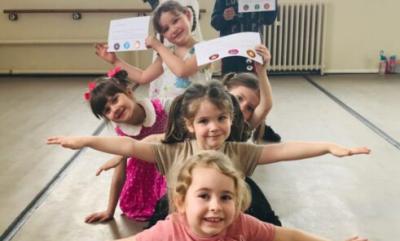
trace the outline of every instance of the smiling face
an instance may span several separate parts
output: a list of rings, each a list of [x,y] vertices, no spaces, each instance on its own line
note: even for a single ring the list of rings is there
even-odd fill
[[[180,12],[166,11],[168,12],[163,12],[160,16],[159,24],[161,28],[161,34],[170,42],[174,44],[179,46],[183,46],[187,44],[191,40],[190,25],[190,20],[191,16],[189,11],[185,11],[184,13]]]
[[[241,110],[245,120],[248,121],[250,120],[253,114],[255,109],[258,105],[260,101],[259,95],[258,92],[254,91],[254,90],[244,86],[235,86],[230,89],[229,92],[236,97],[239,103],[240,107]]]
[[[176,205],[179,212],[184,214],[192,232],[201,237],[212,237],[224,231],[228,226],[232,224],[236,214],[235,201],[236,196],[235,189],[235,185],[233,179],[223,174],[215,168],[211,167],[198,166],[192,169],[192,180],[183,202]]]
[[[134,118],[134,109],[138,106],[134,100],[126,94],[121,92],[120,92],[107,99],[107,102],[104,108],[103,114],[107,119],[116,123],[132,123]]]
[[[232,123],[231,115],[227,111],[219,109],[219,108],[207,99],[203,99],[199,104],[197,111],[192,120],[185,119],[186,126],[189,131],[195,136],[197,143],[200,148],[204,150],[216,150],[220,148],[223,144],[230,134],[230,130]]]

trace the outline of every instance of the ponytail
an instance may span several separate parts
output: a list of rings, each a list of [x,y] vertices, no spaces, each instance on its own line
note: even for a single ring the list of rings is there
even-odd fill
[[[248,126],[245,121],[242,113],[240,109],[240,106],[236,98],[236,97],[231,94],[229,94],[232,101],[233,109],[233,115],[231,129],[230,135],[227,139],[227,141],[233,141],[240,142],[247,141],[250,136],[248,130]]]
[[[164,140],[162,141],[163,143],[170,144],[184,141],[188,136],[189,138],[189,134],[185,127],[185,123],[184,118],[182,114],[182,103],[184,98],[184,94],[181,94],[175,98],[171,104],[170,110],[169,112],[168,119],[165,136]]]
[[[230,72],[226,74],[223,77],[222,82],[224,86],[228,87],[230,82],[232,78],[236,76],[236,73],[234,72]]]
[[[127,87],[130,82],[127,79],[128,75],[127,71],[123,70],[119,70],[121,71],[116,72],[114,76],[110,79],[115,79],[117,82],[125,87]]]
[[[192,14],[192,21],[191,32],[195,31],[195,30],[197,26],[197,18],[196,13],[194,9],[191,5],[189,5],[185,6],[189,9],[190,9],[190,10]]]

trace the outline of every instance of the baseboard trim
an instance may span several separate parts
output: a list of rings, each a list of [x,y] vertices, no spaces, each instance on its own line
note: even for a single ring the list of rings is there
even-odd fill
[[[347,74],[368,73],[378,73],[378,69],[329,69],[331,70],[327,69],[323,72],[326,74]]]

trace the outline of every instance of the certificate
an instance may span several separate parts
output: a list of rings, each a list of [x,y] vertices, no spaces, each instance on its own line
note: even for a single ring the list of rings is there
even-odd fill
[[[257,54],[255,50],[256,45],[261,43],[260,33],[256,32],[243,32],[239,33],[233,34],[207,41],[205,41],[195,44],[195,49],[197,64],[200,66],[209,63],[213,62],[226,57],[237,56],[242,56],[251,59],[263,64],[262,57]]]
[[[238,12],[242,13],[249,12],[255,12],[268,11],[272,11],[276,10],[276,0],[238,0]]]
[[[143,17],[137,17],[120,19],[112,20],[110,22],[108,38],[108,52],[129,51],[144,50],[148,48],[145,45],[145,40],[149,34],[149,30],[150,16],[145,16]]]

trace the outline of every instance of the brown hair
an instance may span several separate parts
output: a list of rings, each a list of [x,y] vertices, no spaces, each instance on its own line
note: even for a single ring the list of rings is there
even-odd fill
[[[128,94],[128,89],[131,83],[127,79],[127,72],[124,70],[119,70],[112,78],[104,76],[96,79],[96,86],[90,93],[90,97],[89,101],[91,109],[94,115],[98,118],[105,118],[104,114],[104,110],[107,103],[108,99],[119,93]]]
[[[195,19],[195,12],[192,7],[188,7],[182,6],[179,2],[171,0],[163,3],[156,8],[153,13],[153,20],[152,18],[154,28],[158,33],[163,34],[164,31],[160,23],[161,15],[164,13],[169,12],[174,15],[177,16],[182,13],[185,14],[189,10],[192,14],[193,22],[191,30],[192,31],[195,29],[197,24]]]
[[[197,113],[200,103],[207,99],[218,108],[225,111],[231,115],[232,120],[231,131],[230,135],[227,139],[227,141],[242,141],[245,139],[244,134],[245,125],[243,116],[240,110],[240,107],[235,97],[227,92],[221,84],[215,81],[212,81],[204,85],[200,84],[193,84],[186,89],[183,94],[175,98],[171,105],[169,114],[164,143],[175,143],[184,141],[186,138],[190,138],[191,136],[185,126],[185,119],[191,121]]]
[[[228,90],[229,91],[237,87],[242,86],[243,86],[252,90],[259,96],[260,94],[260,90],[258,77],[255,74],[246,72],[238,73],[231,72],[224,75],[222,82],[223,84]],[[253,141],[255,141],[259,140],[263,133],[262,132],[263,128],[260,124],[260,126],[256,127],[256,129],[253,136]],[[247,133],[248,139],[251,135],[251,130],[250,126],[247,125],[245,130],[248,134]]]
[[[242,72],[244,73],[236,73],[230,72],[232,73],[228,73],[224,76],[222,81],[224,86],[229,90],[231,90],[231,89],[239,86],[243,86],[253,90],[259,93],[259,81],[256,75],[252,73]]]

